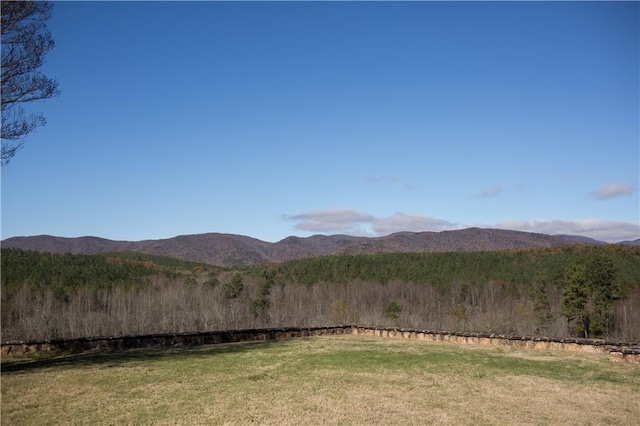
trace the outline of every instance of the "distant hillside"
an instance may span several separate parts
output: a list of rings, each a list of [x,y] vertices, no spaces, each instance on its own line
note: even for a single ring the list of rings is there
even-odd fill
[[[384,237],[364,239],[353,243],[340,250],[341,253],[356,254],[387,252],[457,252],[480,251],[492,251],[568,245],[576,243],[562,238],[548,235],[515,231],[494,229],[469,228],[461,230],[436,232],[422,232],[416,233],[404,232],[392,234]]]
[[[625,241],[621,242],[620,244],[624,245],[635,246],[640,246],[640,239],[635,239],[637,240]]]
[[[569,242],[577,244],[585,244],[602,245],[607,243],[600,241],[587,237],[575,235],[557,234],[556,233],[555,237],[559,237],[568,241]]]
[[[135,243],[124,241],[116,241],[90,236],[74,238],[57,237],[46,235],[10,238],[2,241],[2,248],[18,248],[27,250],[56,253],[89,254],[97,254],[112,251],[134,251],[133,246]]]
[[[45,235],[40,236],[8,238],[2,242],[2,247],[56,253],[94,254],[118,251],[128,251],[162,256],[222,266],[252,265],[334,254],[353,254],[408,252],[493,251],[569,245],[577,243],[602,244],[598,241],[581,237],[557,236],[506,230],[470,228],[461,230],[437,232],[403,232],[374,238],[339,235],[316,235],[304,238],[291,236],[275,243],[271,243],[240,235],[212,233],[180,236],[168,239],[137,241],[116,241],[94,237],[65,238]]]

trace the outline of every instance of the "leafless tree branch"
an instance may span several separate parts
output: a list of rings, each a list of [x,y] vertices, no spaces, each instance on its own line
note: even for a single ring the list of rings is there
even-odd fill
[[[32,114],[27,115],[20,105],[29,102],[47,99],[59,94],[57,81],[42,74],[38,70],[43,64],[45,55],[56,46],[46,26],[46,22],[51,16],[52,5],[45,1],[2,1],[0,22],[2,47],[1,72],[0,76],[2,121],[0,136],[2,140],[1,164],[6,166],[23,144],[25,136],[47,122],[42,115]]]

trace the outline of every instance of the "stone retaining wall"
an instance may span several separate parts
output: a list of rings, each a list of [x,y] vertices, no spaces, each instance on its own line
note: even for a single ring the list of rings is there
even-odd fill
[[[118,350],[136,348],[203,345],[224,343],[274,340],[325,335],[333,335],[348,334],[370,336],[411,339],[429,341],[439,341],[486,346],[506,346],[538,350],[556,350],[608,354],[612,361],[623,361],[640,363],[640,343],[614,342],[596,339],[554,338],[527,336],[515,336],[494,334],[421,330],[390,327],[381,327],[357,325],[340,325],[338,326],[306,327],[214,331],[194,333],[171,333],[135,336],[97,337],[35,341],[16,341],[1,343],[0,355],[21,354],[42,351],[64,351],[79,352],[89,350]]]
[[[340,326],[330,326],[301,328],[297,327],[283,328],[234,330],[186,333],[169,333],[146,335],[106,337],[94,337],[32,341],[13,341],[1,343],[0,355],[31,353],[41,351],[64,351],[79,352],[89,350],[117,350],[137,348],[165,347],[176,346],[191,346],[226,343],[274,340],[325,335],[352,334],[353,328],[350,324]]]
[[[518,336],[482,333],[437,331],[398,328],[394,327],[376,327],[353,325],[352,334],[369,336],[388,337],[433,341],[451,342],[459,344],[471,344],[483,346],[506,346],[537,350],[557,350],[590,353],[599,353],[608,354],[612,361],[624,361],[640,363],[640,344],[628,342],[615,342],[597,339],[569,338],[557,338],[526,336]]]

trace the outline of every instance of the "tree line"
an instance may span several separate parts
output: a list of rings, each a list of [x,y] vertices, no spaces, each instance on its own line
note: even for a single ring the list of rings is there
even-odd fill
[[[318,257],[250,268],[228,269],[139,254],[57,255],[10,249],[2,249],[2,340],[195,331],[222,329],[356,323],[403,326],[436,330],[453,330],[535,335],[596,337],[640,341],[640,249],[620,246],[576,246],[563,248],[477,253],[386,254]]]
[[[145,286],[151,276],[159,274],[175,279],[184,275],[191,276],[204,271],[209,272],[219,269],[212,266],[165,257],[126,252],[94,255],[78,254],[58,254],[12,249],[2,249],[0,259],[2,274],[2,300],[10,299],[17,290],[24,286],[35,292],[51,291],[58,300],[67,300],[81,290],[87,289],[93,291],[117,287],[138,288]]]
[[[277,272],[287,280],[307,284],[322,282],[348,283],[357,280],[384,283],[394,280],[406,282],[423,283],[440,287],[448,287],[452,282],[483,283],[494,281],[523,285],[530,288],[540,281],[560,283],[563,279],[566,267],[577,259],[586,262],[603,257],[609,258],[613,263],[613,268],[617,270],[616,280],[622,287],[627,288],[637,285],[640,274],[640,248],[617,245],[600,246],[574,245],[561,247],[485,252],[386,253],[354,255],[335,255],[301,259],[284,262],[276,266]]]

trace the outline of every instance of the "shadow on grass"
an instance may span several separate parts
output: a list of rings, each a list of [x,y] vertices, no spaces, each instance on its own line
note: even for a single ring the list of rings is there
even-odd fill
[[[41,369],[64,367],[81,367],[99,365],[104,365],[108,367],[116,367],[127,363],[141,361],[152,361],[184,357],[207,357],[225,354],[242,353],[254,350],[262,350],[285,345],[290,340],[286,339],[278,340],[274,340],[213,344],[209,345],[162,347],[129,349],[116,351],[89,351],[77,353],[63,352],[46,352],[29,355],[11,356],[3,357],[1,363],[1,374],[7,374],[34,371]]]

